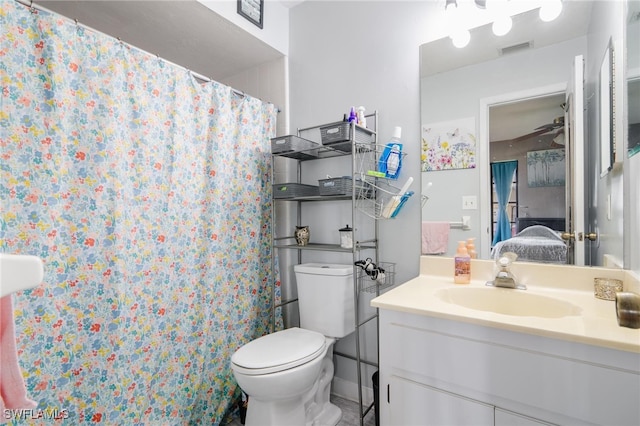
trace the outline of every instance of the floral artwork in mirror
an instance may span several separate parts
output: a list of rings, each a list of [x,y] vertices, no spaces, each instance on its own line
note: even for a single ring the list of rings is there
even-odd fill
[[[463,169],[472,169],[476,167],[476,150],[475,117],[445,122],[422,125],[422,143],[421,168],[423,172],[440,170]]]

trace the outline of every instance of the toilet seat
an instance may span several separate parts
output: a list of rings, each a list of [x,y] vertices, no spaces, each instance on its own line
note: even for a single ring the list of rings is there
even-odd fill
[[[246,375],[261,375],[279,372],[302,365],[322,355],[326,348],[326,341],[325,336],[317,332],[296,327],[263,336],[248,343],[234,353],[231,360],[235,371]]]

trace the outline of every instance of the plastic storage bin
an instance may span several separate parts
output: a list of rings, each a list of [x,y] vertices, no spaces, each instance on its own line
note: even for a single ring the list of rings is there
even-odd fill
[[[352,179],[349,175],[337,178],[331,178],[323,179],[319,180],[319,191],[320,195],[324,196],[339,195],[351,195],[352,191]]]
[[[318,149],[321,144],[293,135],[288,135],[271,139],[271,152],[278,155],[299,160],[310,160],[318,158]]]
[[[321,179],[319,181],[319,191],[321,196],[352,196],[352,191],[353,179],[349,176],[342,176],[344,177]],[[369,197],[371,196],[371,186],[359,179],[356,179],[356,196],[360,197],[364,196]]]
[[[346,122],[337,122],[326,126],[320,127],[321,141],[324,146],[329,146],[337,150],[347,152],[351,152],[352,148],[352,144],[350,138],[350,123]],[[371,131],[363,127],[355,126],[355,142],[359,144],[366,144],[374,142],[374,136]]]
[[[301,197],[305,197],[318,196],[320,195],[318,186],[309,185],[296,183],[282,183],[278,184],[273,184],[273,199],[281,199]]]

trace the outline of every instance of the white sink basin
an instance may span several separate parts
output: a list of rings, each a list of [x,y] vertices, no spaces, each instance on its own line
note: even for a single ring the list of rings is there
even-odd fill
[[[546,318],[557,318],[580,315],[582,311],[581,308],[569,302],[551,297],[531,293],[526,290],[519,290],[488,287],[484,288],[470,287],[458,287],[438,290],[435,295],[444,302],[475,310],[514,316],[524,316]]]

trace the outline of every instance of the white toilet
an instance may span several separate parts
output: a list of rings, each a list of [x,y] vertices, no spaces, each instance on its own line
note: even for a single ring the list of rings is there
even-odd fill
[[[333,345],[336,339],[346,336],[355,329],[353,270],[351,265],[308,263],[294,266],[297,285],[301,328],[291,328],[258,338],[238,349],[231,358],[231,366],[237,382],[249,398],[246,420],[246,426],[262,425],[335,426],[341,418],[341,410],[329,401],[330,387],[334,372],[333,361]]]

